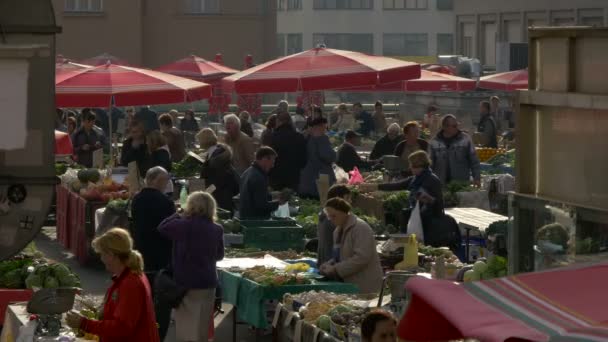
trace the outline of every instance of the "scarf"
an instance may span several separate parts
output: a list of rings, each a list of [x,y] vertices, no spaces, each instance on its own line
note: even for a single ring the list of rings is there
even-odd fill
[[[414,208],[416,204],[417,199],[416,198],[416,193],[421,189],[423,184],[427,177],[431,175],[432,173],[430,168],[426,168],[426,169],[422,171],[419,175],[415,176],[410,185],[408,189],[410,193],[409,200],[411,209],[412,208]]]

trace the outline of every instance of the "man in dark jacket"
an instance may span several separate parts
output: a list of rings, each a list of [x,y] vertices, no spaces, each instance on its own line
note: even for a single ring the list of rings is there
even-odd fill
[[[93,167],[93,151],[103,147],[103,136],[94,129],[96,117],[94,113],[90,109],[86,111],[83,109],[82,124],[81,128],[74,133],[72,137],[73,148],[76,155],[78,164],[82,165],[88,168]]]
[[[297,132],[294,127],[290,116],[288,112],[283,112],[277,115],[277,127],[272,134],[271,143],[271,147],[276,151],[277,155],[276,163],[270,174],[270,183],[272,188],[276,190],[281,190],[287,188],[297,190],[300,178],[300,173],[306,164],[306,141],[303,135]]]
[[[430,152],[432,163],[431,163],[433,171],[445,186],[453,181],[464,182],[469,182],[472,177],[474,185],[479,186],[481,178],[480,171],[480,163],[475,150],[475,146],[467,134],[459,130],[458,122],[455,116],[448,114],[442,119],[442,130],[430,142]]]
[[[352,130],[348,130],[345,134],[345,139],[344,143],[340,146],[337,152],[337,159],[336,164],[341,167],[344,171],[348,172],[353,170],[356,166],[359,170],[369,168],[372,163],[362,160],[358,154],[355,147],[360,144],[360,135]]]
[[[360,124],[358,132],[364,136],[368,136],[375,131],[375,125],[373,117],[371,114],[364,110],[361,103],[357,102],[358,103],[353,104],[353,111],[354,117]]]
[[[381,159],[384,155],[393,155],[398,144],[406,138],[401,133],[401,129],[397,123],[392,123],[387,129],[387,134],[377,141],[373,148],[371,153],[369,157],[370,160],[377,160]]]
[[[254,163],[241,175],[240,196],[240,202],[239,215],[241,219],[248,218],[269,219],[272,212],[276,211],[279,205],[279,201],[273,201],[268,189],[269,183],[268,178],[268,174],[273,167],[277,154],[272,148],[265,146],[258,149],[256,153]]]
[[[491,107],[490,103],[486,101],[482,101],[480,104],[480,121],[477,128],[477,132],[483,136],[483,143],[484,147],[496,148],[498,147],[497,136],[497,127],[496,122],[491,112]]]
[[[136,118],[141,121],[144,122],[145,128],[147,132],[161,129],[158,120],[158,114],[150,109],[148,106],[144,106],[135,115]]]
[[[135,247],[142,254],[144,261],[144,270],[149,281],[153,285],[155,275],[159,270],[168,266],[170,262],[172,249],[172,242],[161,235],[157,228],[162,221],[176,212],[174,204],[164,193],[169,179],[169,174],[164,168],[156,166],[148,170],[145,177],[146,186],[132,199],[131,210],[134,225],[132,231]],[[162,341],[166,335],[170,320],[171,308],[167,308],[157,304],[155,308],[157,319],[159,323],[159,332]]]

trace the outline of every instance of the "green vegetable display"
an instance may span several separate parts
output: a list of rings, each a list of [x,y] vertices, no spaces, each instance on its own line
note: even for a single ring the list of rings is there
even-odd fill
[[[473,269],[465,272],[464,277],[464,281],[466,282],[482,280],[488,280],[507,276],[508,269],[507,260],[506,258],[498,256],[492,256],[486,262],[482,261],[478,261],[474,264]]]
[[[600,252],[600,241],[594,239],[590,237],[588,237],[584,239],[577,239],[576,242],[576,254],[595,254]]]
[[[408,206],[409,195],[410,195],[408,191],[399,191],[390,193],[384,201],[383,206],[386,211],[392,213],[398,213],[404,208]]]
[[[172,174],[177,178],[188,178],[195,177],[199,175],[201,169],[201,165],[199,161],[192,157],[186,156],[184,159],[177,163],[173,163],[172,168]]]
[[[57,176],[59,176],[65,174],[68,168],[68,165],[65,163],[55,163],[55,172]]]
[[[106,207],[106,209],[107,209],[118,212],[123,212],[127,210],[129,204],[129,200],[117,199],[110,201]]]
[[[219,224],[222,225],[223,229],[224,229],[224,233],[228,233],[237,234],[241,233],[241,227],[240,223],[235,220],[231,219],[226,219],[228,220],[220,220]]]

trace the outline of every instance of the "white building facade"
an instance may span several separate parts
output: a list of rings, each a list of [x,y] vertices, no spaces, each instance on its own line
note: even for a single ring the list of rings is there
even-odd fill
[[[452,54],[454,50],[454,41],[455,18],[453,10],[454,0],[277,0],[277,56],[288,55],[315,47],[319,44],[323,44],[330,48],[358,51],[371,54],[401,57],[422,61],[431,61],[439,54]]]
[[[456,17],[455,36],[455,53],[478,58],[489,69],[496,67],[500,69],[501,59],[507,54],[509,50],[502,50],[500,45],[507,46],[511,43],[528,43],[527,30],[529,26],[608,26],[608,0],[454,0],[454,12]]]

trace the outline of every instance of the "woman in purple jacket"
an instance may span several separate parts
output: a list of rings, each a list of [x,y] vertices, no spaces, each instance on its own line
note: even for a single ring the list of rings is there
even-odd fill
[[[215,223],[216,215],[216,202],[210,194],[201,191],[192,193],[188,197],[186,207],[183,214],[176,214],[164,220],[159,226],[159,232],[174,242],[172,265],[175,282],[180,286],[188,289],[187,293],[179,307],[175,311],[176,335],[178,341],[207,341],[209,322],[211,318],[215,300],[215,290],[218,284],[216,262],[224,258],[223,228]]]

